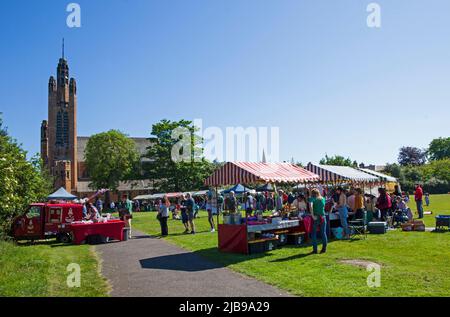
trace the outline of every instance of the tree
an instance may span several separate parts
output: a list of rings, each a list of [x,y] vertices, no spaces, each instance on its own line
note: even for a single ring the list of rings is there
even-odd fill
[[[113,191],[117,190],[120,181],[124,181],[129,179],[135,174],[140,162],[139,155],[137,151],[135,142],[118,130],[110,130],[110,131],[94,135],[90,137],[87,143],[85,153],[86,164],[91,180],[90,188],[98,189],[108,189]]]
[[[439,138],[435,139],[430,143],[429,148],[427,153],[430,161],[435,161],[450,158],[450,137],[446,137],[448,138]]]
[[[426,152],[418,148],[414,147],[402,147],[400,150],[399,154],[398,159],[399,164],[403,166],[417,166],[422,165],[426,163]]]
[[[0,117],[0,215],[0,236],[4,238],[10,226],[13,218],[25,210],[32,203],[43,201],[49,195],[52,188],[50,179],[46,173],[42,170],[42,163],[38,155],[34,156],[29,162],[26,158],[26,152],[7,134],[7,130],[3,126]]]
[[[151,160],[147,163],[144,168],[147,177],[154,179],[154,186],[157,191],[162,192],[182,192],[201,188],[206,177],[210,175],[214,169],[215,165],[204,158],[202,150],[200,146],[203,140],[195,134],[196,130],[191,121],[183,120],[177,121],[163,120],[152,126],[150,141],[152,141],[152,145],[145,156]]]
[[[330,157],[327,155],[325,155],[325,158],[322,158],[319,163],[323,165],[327,165],[344,166],[356,167],[357,166],[357,162],[356,161],[352,161],[350,158],[346,158],[342,156],[338,155],[337,155]]]

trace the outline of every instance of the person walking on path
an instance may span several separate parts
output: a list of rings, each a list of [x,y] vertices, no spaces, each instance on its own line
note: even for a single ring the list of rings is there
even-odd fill
[[[163,198],[163,202],[162,200],[157,216],[157,217],[160,223],[161,229],[161,236],[164,237],[168,236],[168,227],[167,223],[169,216],[170,201],[169,200],[166,194]]]
[[[195,202],[190,193],[187,193],[186,196],[186,208],[188,219],[189,224],[191,229],[191,234],[195,234],[196,233],[194,219],[194,214]]]
[[[349,239],[350,235],[348,224],[348,216],[347,197],[345,191],[342,187],[337,188],[337,192],[339,195],[338,203],[337,204],[337,208],[339,212],[340,221],[344,232],[344,235],[345,239]]]
[[[419,183],[418,185],[417,183],[415,193],[415,198],[417,209],[418,215],[419,215],[418,219],[422,219],[423,217],[423,191]]]
[[[312,232],[313,254],[318,254],[317,236],[317,232],[319,228],[320,234],[322,241],[322,248],[320,253],[325,253],[327,249],[326,221],[325,214],[325,205],[326,201],[324,197],[322,197],[318,189],[314,188],[311,193],[312,197],[308,200],[310,204],[310,209],[312,212],[313,221]]]

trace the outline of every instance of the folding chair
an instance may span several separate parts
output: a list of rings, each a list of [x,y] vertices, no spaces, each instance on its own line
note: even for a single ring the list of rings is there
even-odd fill
[[[350,237],[352,239],[358,237],[358,236],[365,239],[367,238],[367,223],[368,225],[367,216],[367,212],[368,211],[364,210],[362,219],[358,219],[351,221],[349,221]]]

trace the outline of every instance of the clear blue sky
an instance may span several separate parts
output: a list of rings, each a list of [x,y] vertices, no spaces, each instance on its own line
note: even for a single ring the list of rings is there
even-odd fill
[[[343,154],[360,162],[381,164],[395,161],[400,147],[404,145],[426,147],[433,138],[449,135],[450,101],[450,0],[379,0],[382,10],[382,29],[369,29],[366,24],[366,5],[372,1],[354,0],[95,0],[77,1],[82,7],[82,28],[70,30],[66,25],[66,5],[72,1],[52,0],[28,1],[2,1],[0,15],[1,48],[0,53],[0,110],[11,135],[17,138],[30,153],[39,152],[39,130],[41,121],[47,117],[47,87],[49,75],[54,75],[61,49],[61,38],[66,38],[66,51],[72,76],[78,80],[78,134],[82,136],[117,128],[133,136],[149,136],[152,123],[161,119],[202,118],[205,126],[280,126],[281,140],[281,160],[317,161],[326,154]]]

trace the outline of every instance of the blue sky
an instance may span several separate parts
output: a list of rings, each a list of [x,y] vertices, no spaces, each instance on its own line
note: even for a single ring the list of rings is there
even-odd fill
[[[47,117],[47,85],[49,76],[54,75],[61,52],[61,38],[66,38],[66,52],[72,76],[78,81],[78,134],[83,136],[117,128],[133,136],[149,136],[152,124],[160,119],[201,118],[204,126],[280,127],[280,152],[282,160],[317,161],[326,154],[342,154],[360,162],[381,164],[395,161],[400,147],[404,145],[426,147],[434,137],[449,136],[450,64],[450,2],[446,0],[377,1],[382,9],[382,29],[368,29],[366,6],[373,1],[355,0],[101,0],[78,1],[82,10],[82,28],[72,30],[66,26],[66,6],[70,1],[54,0],[2,2],[0,16],[1,49],[0,54],[0,110],[11,135],[17,138],[30,153],[39,152],[39,130],[41,121]]]

